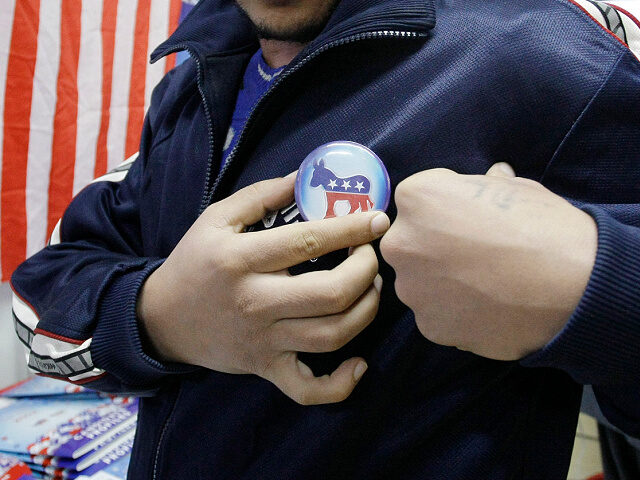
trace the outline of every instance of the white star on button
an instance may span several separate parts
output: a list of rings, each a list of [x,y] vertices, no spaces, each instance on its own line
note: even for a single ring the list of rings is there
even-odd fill
[[[328,186],[331,187],[332,191],[335,187],[337,187],[336,179],[333,179],[329,181]]]
[[[343,182],[342,186],[346,191],[350,186],[350,182],[346,180],[344,181]]]
[[[362,190],[364,188],[363,183],[364,182],[356,182],[356,186],[354,188],[358,189],[358,191]]]

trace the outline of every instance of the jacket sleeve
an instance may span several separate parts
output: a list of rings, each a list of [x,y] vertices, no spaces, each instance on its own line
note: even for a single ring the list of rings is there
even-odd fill
[[[527,366],[540,366],[561,368],[582,384],[592,384],[602,410],[612,423],[631,436],[640,436],[640,62],[629,50],[621,55],[616,65],[575,123],[547,168],[543,183],[594,217],[598,230],[598,244],[595,264],[583,296],[563,330],[543,349],[525,358],[522,363]]]
[[[192,370],[191,366],[162,364],[145,353],[136,315],[137,296],[145,279],[162,263],[163,259],[145,257],[140,230],[139,204],[145,166],[152,135],[151,118],[169,79],[165,78],[154,92],[150,112],[145,120],[139,154],[83,189],[72,201],[54,231],[49,245],[20,265],[12,275],[14,325],[19,338],[27,348],[29,369],[37,374],[58,378],[106,392],[146,395],[152,395],[167,377]]]

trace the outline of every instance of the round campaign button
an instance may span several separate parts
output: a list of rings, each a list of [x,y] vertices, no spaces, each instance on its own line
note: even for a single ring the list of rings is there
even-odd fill
[[[315,220],[374,210],[385,211],[389,203],[391,189],[389,176],[384,165],[378,156],[368,148],[355,142],[345,141],[335,141],[321,146],[312,151],[303,161],[298,171],[295,186],[295,199],[302,217],[306,220]]]

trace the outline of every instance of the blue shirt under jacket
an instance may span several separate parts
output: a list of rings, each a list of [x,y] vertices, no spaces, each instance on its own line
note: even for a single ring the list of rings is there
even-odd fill
[[[222,157],[221,168],[223,168],[229,155],[233,152],[243,129],[253,109],[260,99],[267,91],[279,74],[283,71],[284,67],[274,68],[270,67],[264,60],[261,48],[250,59],[245,71],[239,90],[231,122],[224,145],[222,149]]]
[[[129,476],[133,479],[401,479],[561,479],[566,477],[583,383],[592,383],[608,418],[631,433],[639,434],[640,332],[640,63],[631,50],[587,14],[582,0],[341,0],[324,30],[281,73],[254,110],[223,169],[219,165],[243,72],[258,47],[251,25],[231,0],[201,0],[173,36],[154,53],[153,60],[176,50],[188,50],[192,59],[169,73],[155,91],[145,124],[138,158],[81,191],[68,208],[49,246],[23,263],[13,276],[16,331],[29,350],[30,369],[110,392],[132,392],[143,396]],[[599,227],[598,259],[586,291],[565,329],[548,346],[520,362],[497,362],[429,342],[418,333],[412,313],[393,294],[393,269],[381,262],[384,285],[378,318],[363,333],[338,352],[303,357],[317,373],[329,371],[344,359],[358,354],[367,359],[370,368],[352,395],[340,404],[309,407],[298,406],[267,381],[253,376],[233,376],[184,365],[164,364],[146,354],[135,314],[137,296],[144,279],[160,265],[206,206],[255,181],[290,174],[313,148],[333,140],[352,140],[372,148],[387,165],[393,187],[410,174],[441,166],[462,173],[484,173],[494,162],[509,161],[519,175],[536,179],[593,215]],[[337,261],[331,254],[299,269],[323,269]],[[264,226],[293,220],[288,210]]]

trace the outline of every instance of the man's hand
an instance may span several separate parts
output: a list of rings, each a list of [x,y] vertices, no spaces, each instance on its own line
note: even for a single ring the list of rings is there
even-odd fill
[[[337,402],[347,398],[368,366],[362,358],[353,358],[344,362],[329,376],[315,377],[309,368],[297,359],[297,352],[330,352],[345,345],[372,321],[377,311],[381,284],[375,252],[368,243],[383,234],[390,225],[386,214],[374,212],[312,222],[298,223],[259,232],[244,233],[245,228],[260,220],[266,213],[288,205],[292,201],[294,176],[256,183],[209,207],[191,227],[164,263],[145,282],[138,303],[138,317],[155,350],[163,359],[193,364],[228,373],[253,373],[270,381],[298,403],[311,404]],[[287,268],[330,252],[352,246],[357,246],[345,261],[330,271],[320,271],[294,276],[288,275]]]
[[[381,242],[381,253],[396,271],[395,287],[398,297],[414,311],[418,328],[425,337],[437,343],[452,346],[494,359],[515,360],[541,348],[562,329],[583,294],[593,266],[597,244],[597,228],[591,217],[534,181],[515,177],[508,164],[496,164],[486,175],[460,175],[445,169],[428,170],[411,176],[398,185],[395,195],[398,212],[397,218]]]

